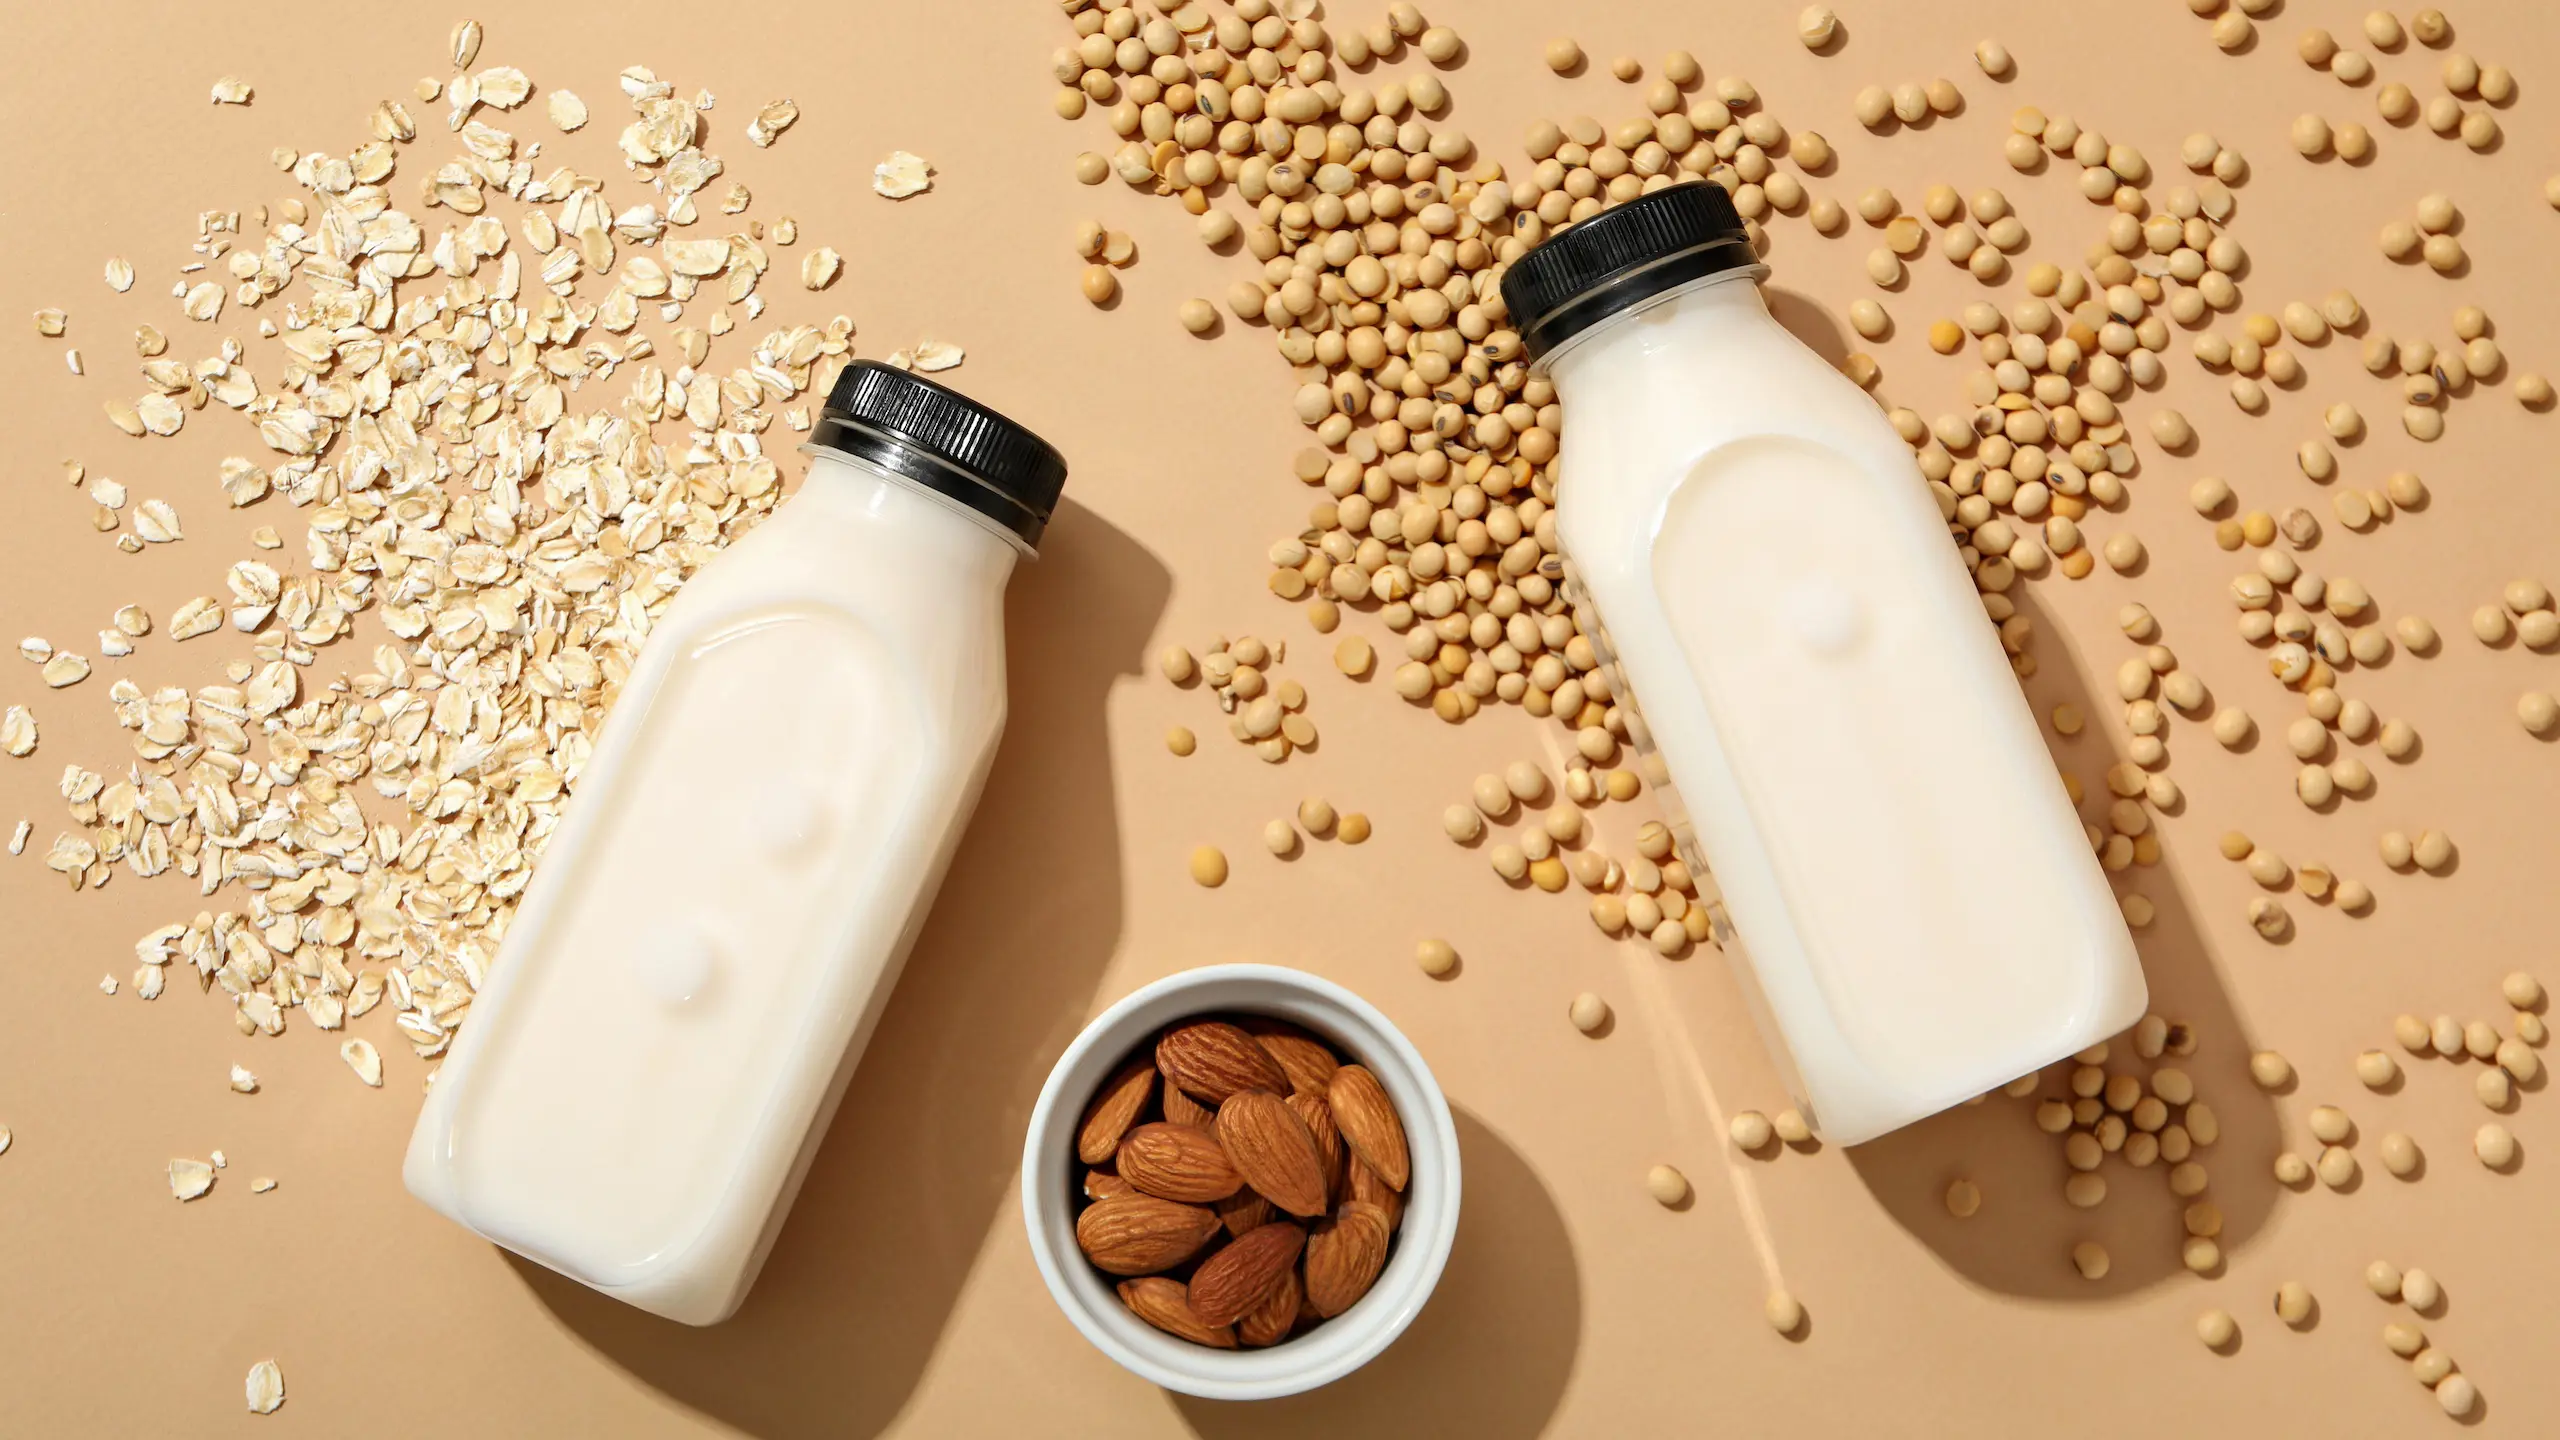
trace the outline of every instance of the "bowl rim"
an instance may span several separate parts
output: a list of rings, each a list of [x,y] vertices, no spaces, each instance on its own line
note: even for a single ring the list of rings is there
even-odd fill
[[[1340,1379],[1382,1352],[1409,1326],[1437,1285],[1454,1241],[1462,1187],[1460,1153],[1445,1097],[1421,1054],[1382,1012],[1340,984],[1306,972],[1264,964],[1220,964],[1179,972],[1137,988],[1090,1021],[1052,1067],[1027,1126],[1020,1181],[1024,1222],[1034,1258],[1050,1294],[1078,1331],[1122,1367],[1166,1389],[1209,1399],[1252,1400],[1301,1393]],[[1060,1147],[1109,1068],[1160,1026],[1193,1013],[1266,1013],[1317,1029],[1378,1076],[1405,1127],[1415,1167],[1390,1263],[1360,1302],[1316,1331],[1272,1347],[1224,1352],[1154,1330],[1126,1310],[1108,1277],[1085,1262],[1073,1241],[1074,1208],[1065,1189],[1042,1177],[1069,1156]]]

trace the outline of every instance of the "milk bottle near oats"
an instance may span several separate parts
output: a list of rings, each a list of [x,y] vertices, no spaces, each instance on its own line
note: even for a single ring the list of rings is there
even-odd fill
[[[1501,292],[1530,357],[1552,380],[1565,415],[1556,517],[1568,588],[1689,863],[1711,868],[1746,994],[1804,1112],[1828,1139],[1852,1145],[1961,1102],[2127,1028],[2145,1011],[2146,989],[2128,930],[1942,516],[1902,442],[1868,397],[1773,319],[1755,282],[1765,274],[1723,189],[1701,182],[1665,188],[1572,226],[1510,266]]]
[[[627,1302],[683,1322],[708,1325],[732,1314],[753,1282],[921,924],[980,791],[1006,717],[1002,595],[1017,560],[1032,554],[1066,477],[1058,452],[1015,423],[929,380],[867,361],[842,372],[805,451],[813,460],[799,493],[691,580],[649,638],[420,1118],[403,1171],[412,1193],[485,1238]]]

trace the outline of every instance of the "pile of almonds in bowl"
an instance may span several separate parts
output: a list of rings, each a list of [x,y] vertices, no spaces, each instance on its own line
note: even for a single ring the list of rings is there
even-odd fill
[[[1411,1164],[1404,1127],[1378,1078],[1299,1026],[1264,1016],[1181,1020],[1111,1075],[1085,1109],[1075,1137],[1086,1203],[1074,1223],[1077,1246],[1096,1269],[1120,1278],[1116,1291],[1133,1314],[1166,1333],[1217,1349],[1273,1346],[1351,1309],[1383,1270],[1402,1217]]]

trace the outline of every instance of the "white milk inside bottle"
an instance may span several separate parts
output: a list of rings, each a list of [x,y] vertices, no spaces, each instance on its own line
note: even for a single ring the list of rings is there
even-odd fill
[[[1556,520],[1568,591],[1689,864],[1711,871],[1745,990],[1807,1117],[1828,1139],[1854,1144],[1961,1102],[2127,1028],[2144,1012],[2146,989],[2129,932],[1942,514],[1905,445],[1866,395],[1772,318],[1755,283],[1764,272],[1723,189],[1697,182],[1665,188],[1570,227],[1509,266],[1502,293],[1528,354],[1552,378],[1564,415]]]
[[[975,803],[1006,719],[1003,590],[1018,559],[1032,553],[1065,480],[1064,460],[1025,428],[924,378],[865,361],[842,372],[806,449],[812,463],[800,491],[694,577],[655,625],[420,1116],[403,1171],[412,1193],[482,1236],[636,1306],[695,1325],[726,1318],[753,1282],[916,935]]]

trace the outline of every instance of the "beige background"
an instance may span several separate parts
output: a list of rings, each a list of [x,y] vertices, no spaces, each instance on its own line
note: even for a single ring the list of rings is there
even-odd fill
[[[391,1081],[367,1092],[309,1029],[249,1042],[185,983],[154,1004],[96,991],[144,929],[202,905],[188,885],[133,882],[73,896],[42,866],[64,764],[123,765],[104,692],[113,677],[202,685],[240,640],[151,641],[66,693],[0,660],[0,701],[35,707],[44,748],[0,767],[0,829],[33,819],[30,853],[0,863],[0,1249],[0,1430],[15,1434],[1462,1435],[1689,1433],[2414,1433],[2446,1422],[2375,1338],[2390,1312],[2356,1278],[2376,1255],[2433,1268],[2451,1297],[2427,1330],[2482,1386],[2481,1423],[2533,1434],[2555,1405],[2553,1130],[2528,1086],[2520,1174],[2493,1176],[2469,1158],[2470,1070],[2418,1064],[2394,1094],[2366,1095],[2348,1069],[2398,1010],[2498,1017],[2497,976],[2551,963],[2560,753],[2514,724],[2518,691],[2560,688],[2560,661],[2471,642],[2462,618],[2515,573],[2560,580],[2552,421],[2485,387],[2454,402],[2444,442],[2415,446],[2346,342],[2309,353],[2310,382],[2250,421],[2175,346],[2168,393],[2202,428],[2198,458],[2150,456],[2121,517],[2151,548],[2144,573],[2032,585],[2040,705],[2110,690],[2117,605],[2139,597],[2218,696],[2279,727],[2294,711],[2231,627],[2222,556],[2182,495],[2209,468],[2266,508],[2326,504],[2287,459],[2334,398],[2380,422],[2341,458],[2351,481],[2417,468],[2435,501],[2361,537],[2331,526],[2313,562],[2444,628],[2444,653],[2353,673],[2349,691],[2417,724],[2425,751],[2329,814],[2293,802],[2280,744],[2229,755],[2185,723],[2170,738],[2186,808],[2163,822],[2170,863],[2135,878],[2162,913],[2142,942],[2159,1009],[2201,1029],[2195,1072],[2227,1123],[2212,1164],[2232,1258],[2210,1282],[2176,1269],[2177,1210],[2155,1177],[2122,1171],[2103,1210],[2067,1211],[2056,1149],[2011,1101],[1955,1113],[1865,1148],[1728,1164],[1721,1115],[1785,1103],[1716,958],[1670,962],[1599,937],[1574,898],[1508,893],[1434,818],[1480,769],[1556,750],[1557,733],[1508,710],[1455,730],[1330,670],[1301,620],[1263,592],[1261,550],[1302,516],[1287,373],[1257,327],[1195,342],[1172,323],[1179,298],[1219,294],[1246,262],[1202,250],[1175,205],[1071,182],[1067,159],[1109,132],[1050,114],[1047,56],[1069,33],[1050,3],[490,7],[484,56],[587,96],[597,122],[554,152],[603,172],[626,64],[718,93],[717,148],[758,199],[852,262],[822,305],[777,280],[773,322],[851,313],[872,356],[931,332],[969,348],[955,380],[1055,439],[1073,460],[1072,503],[1014,589],[1014,726],[962,858],[759,1289],[736,1322],[704,1333],[660,1323],[512,1261],[410,1202],[396,1176],[423,1069],[375,1013]],[[1444,1079],[1466,1146],[1466,1218],[1438,1299],[1387,1356],[1320,1394],[1249,1408],[1175,1399],[1119,1371],[1079,1340],[1041,1291],[1016,1216],[1019,1129],[1047,1064],[1091,1012],[1157,974],[1242,957],[1306,966],[1351,983],[1405,1027]],[[2301,26],[2352,31],[2360,5],[2287,0],[2251,55],[2224,57],[2181,6],[1846,5],[1846,50],[1817,59],[1794,41],[1792,3],[1588,5],[1575,30],[1595,58],[1687,46],[1841,151],[1816,193],[1999,184],[2018,201],[2042,255],[2076,258],[2104,218],[2059,175],[2017,177],[1997,157],[2009,108],[2034,102],[2143,148],[2169,182],[2180,136],[2206,126],[2256,162],[2239,200],[2249,309],[2353,286],[2383,330],[2444,339],[2455,303],[2485,304],[2514,362],[2556,371],[2555,217],[2537,191],[2560,166],[2553,21],[2520,0],[2455,8],[2459,45],[2521,77],[2494,155],[2373,122],[2369,100],[2291,58]],[[213,464],[255,440],[217,411],[148,446],[107,428],[99,401],[136,390],[125,337],[145,319],[202,349],[164,292],[200,211],[282,199],[270,146],[346,149],[372,103],[443,67],[441,9],[280,3],[18,5],[0,64],[0,125],[20,157],[0,209],[0,628],[88,653],[113,607],[209,593],[255,523],[301,533],[281,503],[225,512]],[[1504,157],[1532,114],[1631,114],[1632,91],[1539,65],[1555,6],[1442,0],[1471,49],[1451,78],[1455,120]],[[1145,669],[1155,645],[1249,631],[1289,637],[1324,744],[1276,769],[1223,741],[1210,703]],[[2370,1136],[2405,1128],[2430,1157],[2415,1183],[2367,1168],[2352,1194],[2280,1192],[2266,1170],[2312,1103],[2336,1099]],[[2360,921],[2288,895],[2298,933],[2270,947],[2241,918],[2252,885],[2212,849],[2229,826],[2372,882],[2380,905]],[[1933,259],[1893,308],[1884,391],[1928,413],[1952,407],[1962,369],[1917,339],[1978,289]],[[188,541],[120,556],[58,473],[64,456],[181,506]],[[2431,187],[2462,204],[2471,273],[2449,280],[2383,262],[2369,237]],[[1836,314],[1862,293],[1866,230],[1830,243],[1783,221],[1773,282]],[[1881,140],[1848,117],[1858,86],[1944,73],[1967,91],[1963,115]],[[1273,862],[1252,837],[1309,792],[1375,817],[1375,841]],[[1140,241],[1115,314],[1078,299],[1069,227],[1092,215]],[[2284,126],[2306,108],[2375,125],[2382,153],[2358,170],[2291,155]],[[2393,876],[2372,857],[2378,830],[2430,824],[2461,845],[2449,878]],[[867,192],[868,166],[896,146],[936,163],[935,191],[896,207]],[[175,1205],[161,1167],[222,1146],[233,1165],[211,1196]],[[2116,735],[2112,703],[2091,702],[2092,730],[2058,752],[2095,790]],[[770,153],[734,138],[757,102],[787,94],[806,116]],[[275,1355],[291,1398],[264,1421],[241,1412],[242,1372]],[[1789,1344],[1758,1319],[1773,1276],[1809,1304],[1810,1335]],[[2260,1097],[2242,1067],[2261,1044],[2296,1059],[2300,1092]],[[24,317],[65,307],[90,375],[74,378]],[[1191,887],[1182,856],[1207,839],[1239,862],[1223,891]],[[1664,1212],[1639,1183],[1658,1160],[1689,1171],[1696,1202]],[[2217,1304],[2241,1317],[2238,1354],[2208,1354],[2188,1326]],[[2318,1295],[2317,1323],[2292,1333],[2268,1309],[2285,1278]],[[1563,1016],[1585,987],[1617,1007],[1613,1032],[1587,1040]],[[1408,958],[1423,934],[1454,941],[1464,970],[1433,983]],[[1967,58],[1984,33],[2017,53],[2018,78],[1991,85]],[[2064,1257],[2084,1233],[2114,1250],[2115,1274],[2087,1285]],[[1957,1173],[1983,1182],[1983,1214],[1955,1223],[1936,1198]],[[2435,57],[2411,50],[2381,64],[2428,94]],[[205,104],[222,73],[257,84],[249,110]],[[145,277],[121,297],[97,279],[112,252]],[[1651,812],[1640,803],[1599,817],[1614,846]],[[1187,762],[1160,744],[1175,721],[1208,737]],[[2001,903],[2000,857],[1980,857],[1980,901]],[[266,1079],[255,1098],[225,1090],[234,1060]]]

